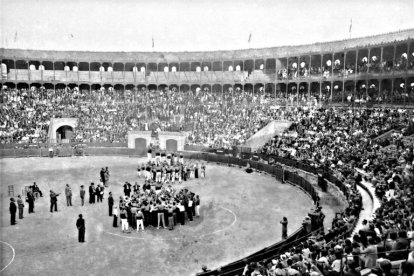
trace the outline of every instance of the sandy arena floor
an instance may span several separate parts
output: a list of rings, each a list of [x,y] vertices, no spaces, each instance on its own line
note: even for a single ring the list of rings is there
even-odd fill
[[[147,228],[144,233],[122,234],[120,228],[112,228],[112,218],[108,216],[107,193],[111,190],[117,200],[123,191],[122,185],[125,181],[143,183],[143,179],[136,178],[136,166],[145,159],[122,157],[74,157],[72,158],[42,158],[4,159],[0,160],[1,177],[1,207],[0,268],[2,275],[195,275],[204,263],[211,269],[236,260],[281,240],[281,227],[279,223],[283,216],[287,216],[289,220],[289,232],[300,227],[302,220],[312,206],[312,200],[298,189],[290,185],[278,183],[275,179],[267,175],[249,174],[238,168],[231,168],[214,164],[207,164],[206,178],[187,181],[182,184],[201,196],[201,218],[174,230]],[[46,195],[35,202],[35,214],[28,214],[28,204],[26,203],[23,220],[17,220],[18,225],[10,226],[9,201],[7,194],[7,186],[14,184],[16,197],[25,185],[31,185],[35,180]],[[80,207],[79,186],[83,184],[87,188],[90,182],[98,183],[100,167],[108,166],[111,174],[109,189],[105,190],[104,203]],[[86,244],[77,243],[76,219],[81,212],[86,220]],[[49,189],[62,193],[58,201],[58,213],[49,213]],[[74,194],[72,207],[67,207],[63,189],[68,182]]]

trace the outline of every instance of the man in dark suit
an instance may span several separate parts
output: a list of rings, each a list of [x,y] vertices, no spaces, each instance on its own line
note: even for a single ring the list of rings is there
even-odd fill
[[[131,184],[128,182],[127,182],[123,185],[124,189],[124,193],[125,195],[126,196],[130,197],[131,189]]]
[[[98,184],[95,191],[96,196],[97,200],[97,202],[101,202],[103,201],[104,187],[103,188],[102,184]]]
[[[105,170],[103,167],[100,172],[100,179],[103,184],[105,180]]]
[[[56,213],[57,211],[57,196],[59,196],[59,194],[57,194],[51,190],[50,191],[50,199],[51,203],[50,208],[50,212],[53,212],[53,206],[55,210]]]
[[[82,214],[79,214],[79,217],[76,223],[76,226],[78,230],[78,241],[81,242],[85,242],[85,221],[82,217]]]
[[[11,216],[11,225],[15,225],[16,223],[16,218],[17,206],[16,206],[14,198],[10,198],[10,205],[9,209]]]
[[[89,202],[90,204],[94,204],[95,202],[95,190],[94,183],[91,183],[90,187],[89,188]]]
[[[112,216],[112,212],[114,203],[114,198],[113,200],[112,194],[113,193],[109,192],[108,201],[109,212],[109,216]]]
[[[30,213],[34,213],[34,205],[35,197],[33,191],[34,190],[30,187],[28,192],[27,193],[27,201],[29,206],[28,211]]]

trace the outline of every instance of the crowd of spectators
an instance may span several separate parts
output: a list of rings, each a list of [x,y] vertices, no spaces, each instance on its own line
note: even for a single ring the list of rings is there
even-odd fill
[[[96,90],[86,91],[76,89],[62,89],[52,90],[33,88],[29,89],[3,89],[2,105],[0,111],[1,124],[0,129],[0,137],[1,143],[46,143],[50,121],[54,118],[74,117],[78,119],[70,142],[125,142],[128,130],[179,131],[183,130],[190,131],[188,143],[213,147],[231,148],[244,142],[253,134],[267,124],[270,120],[279,118],[271,107],[278,102],[268,97],[262,92],[228,91],[217,93],[206,90],[194,92],[162,91],[151,90],[133,91]]]
[[[52,90],[32,87],[31,89],[2,89],[2,103],[0,111],[0,142],[4,144],[11,143],[46,143],[50,121],[54,118],[72,117],[77,118],[77,125],[74,129],[70,142],[94,143],[109,142],[125,142],[127,138],[127,131],[134,130],[176,131],[186,130],[190,133],[187,143],[191,145],[201,145],[207,147],[214,147],[231,148],[243,144],[246,140],[272,120],[277,119],[283,119],[290,110],[280,110],[279,107],[289,105],[314,106],[329,99],[330,95],[323,92],[321,97],[318,93],[309,97],[303,87],[298,92],[286,93],[277,93],[275,97],[263,91],[249,92],[237,89],[217,93],[207,90],[198,90],[194,92],[162,91],[155,90],[129,91],[116,91],[112,89],[104,89],[88,91],[68,88]],[[359,97],[355,93],[355,99]]]
[[[295,123],[281,135],[273,138],[258,152],[298,160],[315,167],[330,171],[347,186],[350,193],[348,197],[349,204],[344,213],[334,219],[331,230],[324,237],[308,238],[305,242],[272,260],[265,260],[261,262],[248,264],[243,275],[412,275],[414,270],[414,185],[414,146],[411,142],[404,143],[404,135],[412,134],[410,129],[414,122],[414,115],[412,111],[379,109],[354,112],[348,110],[322,109],[298,109],[292,118]],[[360,211],[362,200],[355,186],[360,183],[374,188],[381,204],[370,217],[363,220],[361,229],[351,237],[346,236],[334,238],[338,233],[346,233],[343,228],[351,227]],[[387,143],[378,143],[374,138],[388,130],[397,126],[402,126],[387,139]],[[394,261],[402,261],[399,272],[392,269]],[[327,244],[325,240],[332,240]]]

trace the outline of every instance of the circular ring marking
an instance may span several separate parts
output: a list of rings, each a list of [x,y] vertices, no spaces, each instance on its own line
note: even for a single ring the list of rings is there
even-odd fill
[[[2,241],[0,241],[0,242],[5,244],[11,248],[13,253],[13,256],[11,260],[5,267],[0,270],[0,274],[2,272],[10,266],[8,265],[11,265],[14,260],[15,256],[15,250],[9,243]]]
[[[177,240],[186,239],[186,237],[181,237],[163,238],[159,238],[149,239],[142,237],[133,237],[115,233],[107,231],[104,231],[104,233],[115,236],[123,238],[139,240],[147,240],[156,241],[173,240]],[[224,228],[213,231],[213,232],[200,235],[197,237],[203,237],[219,233],[233,226],[237,221],[237,217],[235,213],[231,210],[227,208],[220,206],[218,207],[221,208],[226,211],[230,212],[233,216],[233,222],[229,225],[224,227]]]

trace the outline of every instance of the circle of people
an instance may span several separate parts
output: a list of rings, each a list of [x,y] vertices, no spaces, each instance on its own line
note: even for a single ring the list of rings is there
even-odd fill
[[[191,164],[186,164],[182,155],[174,154],[156,153],[153,159],[151,148],[148,152],[149,161],[145,164],[138,165],[137,172],[137,177],[145,179],[142,188],[136,183],[133,185],[127,181],[123,186],[124,190],[124,196],[119,197],[119,205],[109,209],[109,216],[113,216],[113,227],[118,227],[118,218],[120,218],[122,232],[130,233],[130,228],[139,231],[143,231],[146,227],[151,226],[160,229],[160,227],[167,228],[172,231],[176,225],[185,225],[186,220],[191,221],[195,218],[200,217],[200,197],[187,189],[188,188],[176,189],[172,186],[177,180],[178,184],[191,179],[205,178],[205,165]]]

